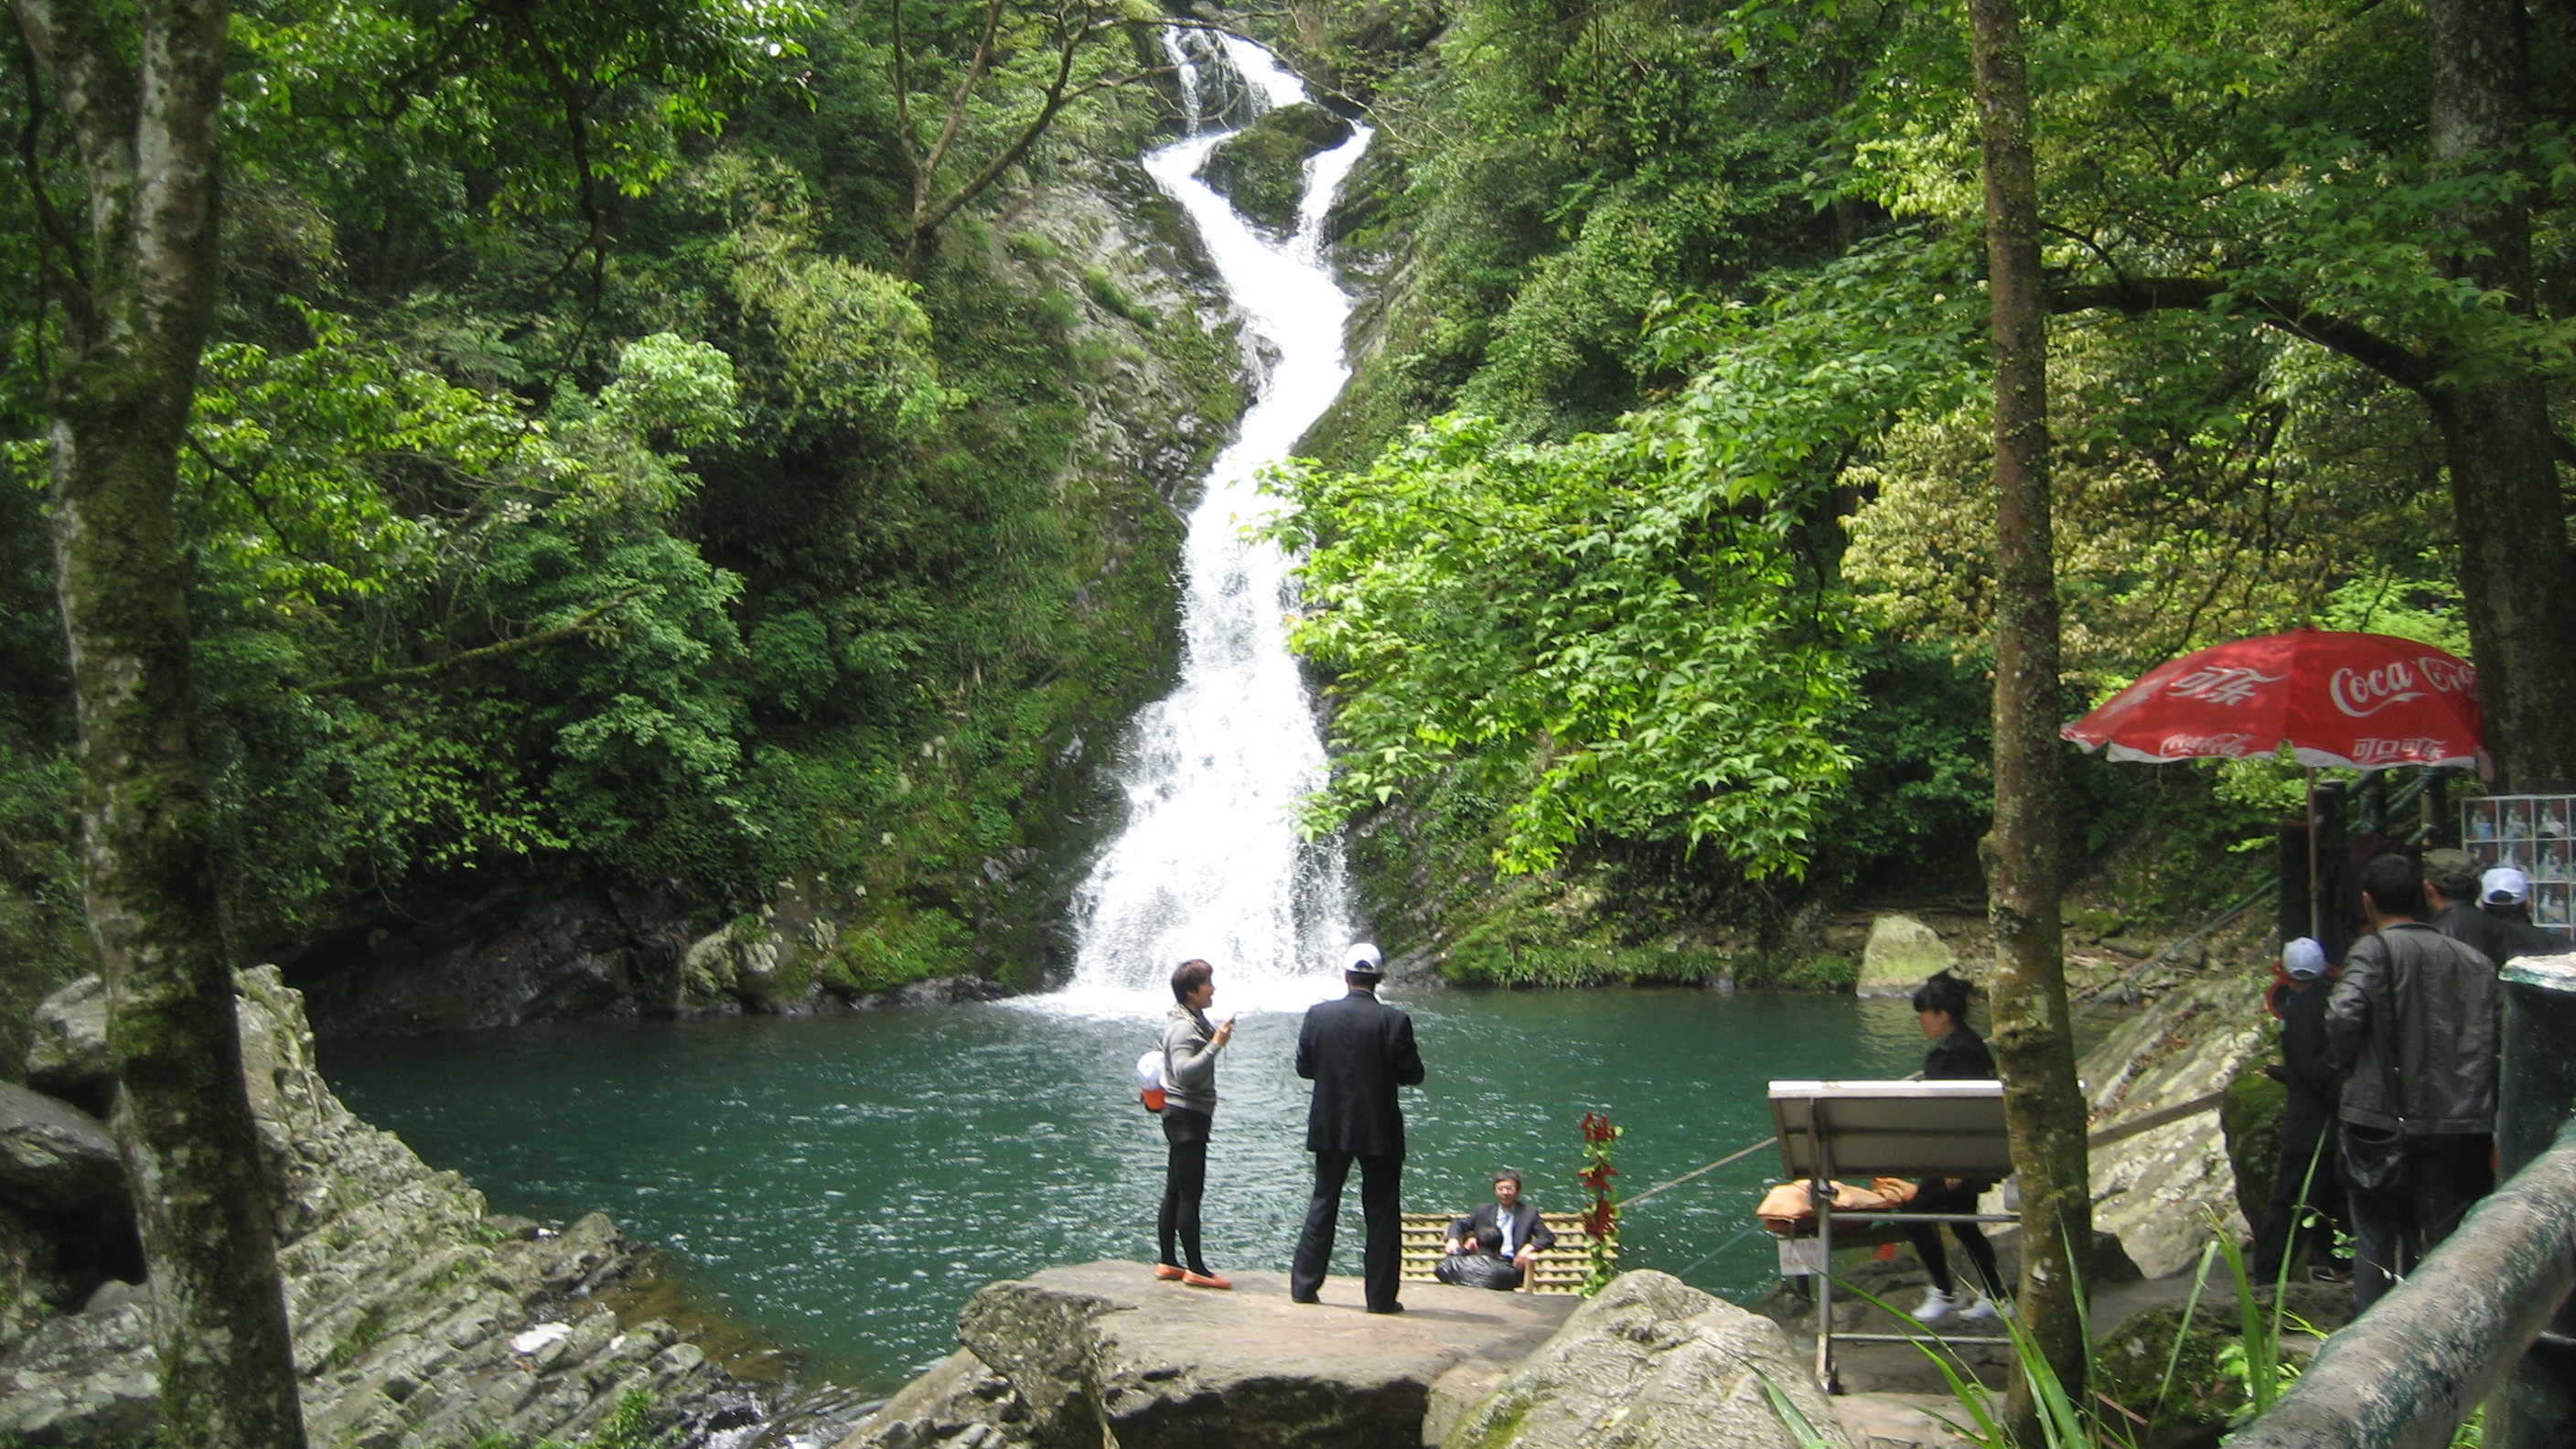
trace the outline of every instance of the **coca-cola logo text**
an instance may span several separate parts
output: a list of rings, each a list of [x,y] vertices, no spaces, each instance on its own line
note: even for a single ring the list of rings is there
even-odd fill
[[[2163,758],[2174,759],[2211,757],[2240,758],[2252,752],[2253,742],[2251,735],[2237,733],[2220,734],[2176,734],[2165,737],[2156,753]]]
[[[2345,668],[2337,670],[2329,679],[2329,697],[2337,709],[2349,718],[2363,718],[2431,692],[2462,693],[2475,690],[2475,671],[2467,666],[2432,656],[2421,656],[2415,662],[2396,661],[2368,670]]]
[[[2241,704],[2258,696],[2263,686],[2281,683],[2287,676],[2268,676],[2248,667],[2205,666],[2178,677],[2167,686],[2167,694],[2177,698],[2200,699],[2223,705]]]
[[[2446,758],[2455,752],[2437,737],[2398,738],[2359,738],[2354,741],[2349,755],[2353,764],[2361,769],[2413,762],[2430,762]]]

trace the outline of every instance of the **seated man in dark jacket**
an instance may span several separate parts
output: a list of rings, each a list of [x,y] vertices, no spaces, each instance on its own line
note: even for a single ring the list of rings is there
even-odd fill
[[[1509,1289],[1522,1286],[1537,1253],[1555,1244],[1555,1234],[1546,1226],[1537,1207],[1519,1201],[1522,1179],[1516,1169],[1504,1168],[1496,1174],[1492,1185],[1495,1199],[1454,1220],[1447,1229],[1444,1260],[1434,1267],[1435,1277],[1444,1282]],[[1458,1260],[1487,1254],[1508,1260],[1509,1275]]]

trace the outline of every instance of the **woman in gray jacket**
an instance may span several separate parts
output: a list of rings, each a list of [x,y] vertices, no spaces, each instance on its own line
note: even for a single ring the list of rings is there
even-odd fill
[[[1157,1224],[1158,1254],[1155,1277],[1204,1288],[1227,1289],[1232,1284],[1206,1264],[1201,1243],[1201,1203],[1205,1182],[1207,1153],[1216,1101],[1215,1058],[1232,1036],[1233,1018],[1212,1026],[1205,1013],[1214,996],[1212,966],[1195,958],[1176,967],[1170,980],[1177,1005],[1169,1013],[1163,1036],[1166,1103],[1161,1116],[1168,1147],[1166,1182]],[[1186,1265],[1175,1252],[1176,1237]]]

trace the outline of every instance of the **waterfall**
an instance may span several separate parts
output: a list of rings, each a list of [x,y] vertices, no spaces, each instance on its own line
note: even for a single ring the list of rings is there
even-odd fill
[[[1123,1015],[1167,1007],[1169,971],[1185,958],[1204,957],[1217,968],[1224,1010],[1300,1007],[1340,990],[1333,957],[1349,937],[1346,878],[1339,843],[1305,844],[1296,833],[1295,805],[1327,779],[1313,704],[1284,640],[1295,597],[1288,559],[1273,544],[1244,537],[1245,526],[1274,505],[1255,492],[1254,474],[1282,457],[1332,402],[1349,376],[1342,339],[1351,304],[1323,262],[1323,215],[1372,135],[1360,127],[1346,144],[1311,159],[1296,233],[1282,244],[1263,237],[1193,173],[1233,129],[1190,135],[1145,157],[1146,170],[1188,212],[1246,329],[1258,392],[1235,441],[1216,458],[1188,523],[1182,608],[1183,650],[1178,686],[1132,721],[1120,776],[1129,818],[1074,897],[1078,943],[1073,981],[1049,1001],[1060,1009]],[[1165,35],[1195,134],[1202,106],[1218,125],[1239,127],[1261,111],[1308,99],[1302,83],[1251,42],[1178,29]]]

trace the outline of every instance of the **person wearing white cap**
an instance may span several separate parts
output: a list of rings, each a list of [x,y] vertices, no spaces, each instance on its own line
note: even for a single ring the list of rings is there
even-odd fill
[[[1405,1131],[1396,1089],[1421,1084],[1426,1077],[1408,1014],[1377,1001],[1375,991],[1384,974],[1381,954],[1372,943],[1354,942],[1342,952],[1346,996],[1311,1007],[1302,1023],[1295,1058],[1296,1074],[1313,1082],[1306,1146],[1316,1159],[1313,1191],[1290,1269],[1290,1297],[1301,1304],[1319,1302],[1336,1234],[1342,1192],[1354,1160],[1362,1170],[1365,1309],[1371,1313],[1400,1313],[1401,1181]]]
[[[2491,952],[2500,966],[2517,956],[2559,954],[2570,950],[2570,943],[2555,933],[2532,923],[2528,911],[2531,884],[2525,872],[2510,865],[2487,869],[2479,883],[2479,911],[2489,919],[2489,933],[2494,944]]]
[[[2302,936],[2287,943],[2281,954],[2279,978],[2267,994],[2267,1007],[2282,1024],[2282,1061],[2263,1070],[2287,1089],[2279,1126],[2276,1172],[2269,1204],[2255,1239],[2250,1275],[2257,1286],[2277,1284],[2282,1268],[2305,1246],[2316,1260],[2310,1265],[2331,1278],[2339,1269],[2329,1260],[2334,1225],[2342,1221],[2342,1198],[2327,1130],[2335,1116],[2342,1081],[2331,1060],[2325,1022],[2330,966],[2320,943]]]

